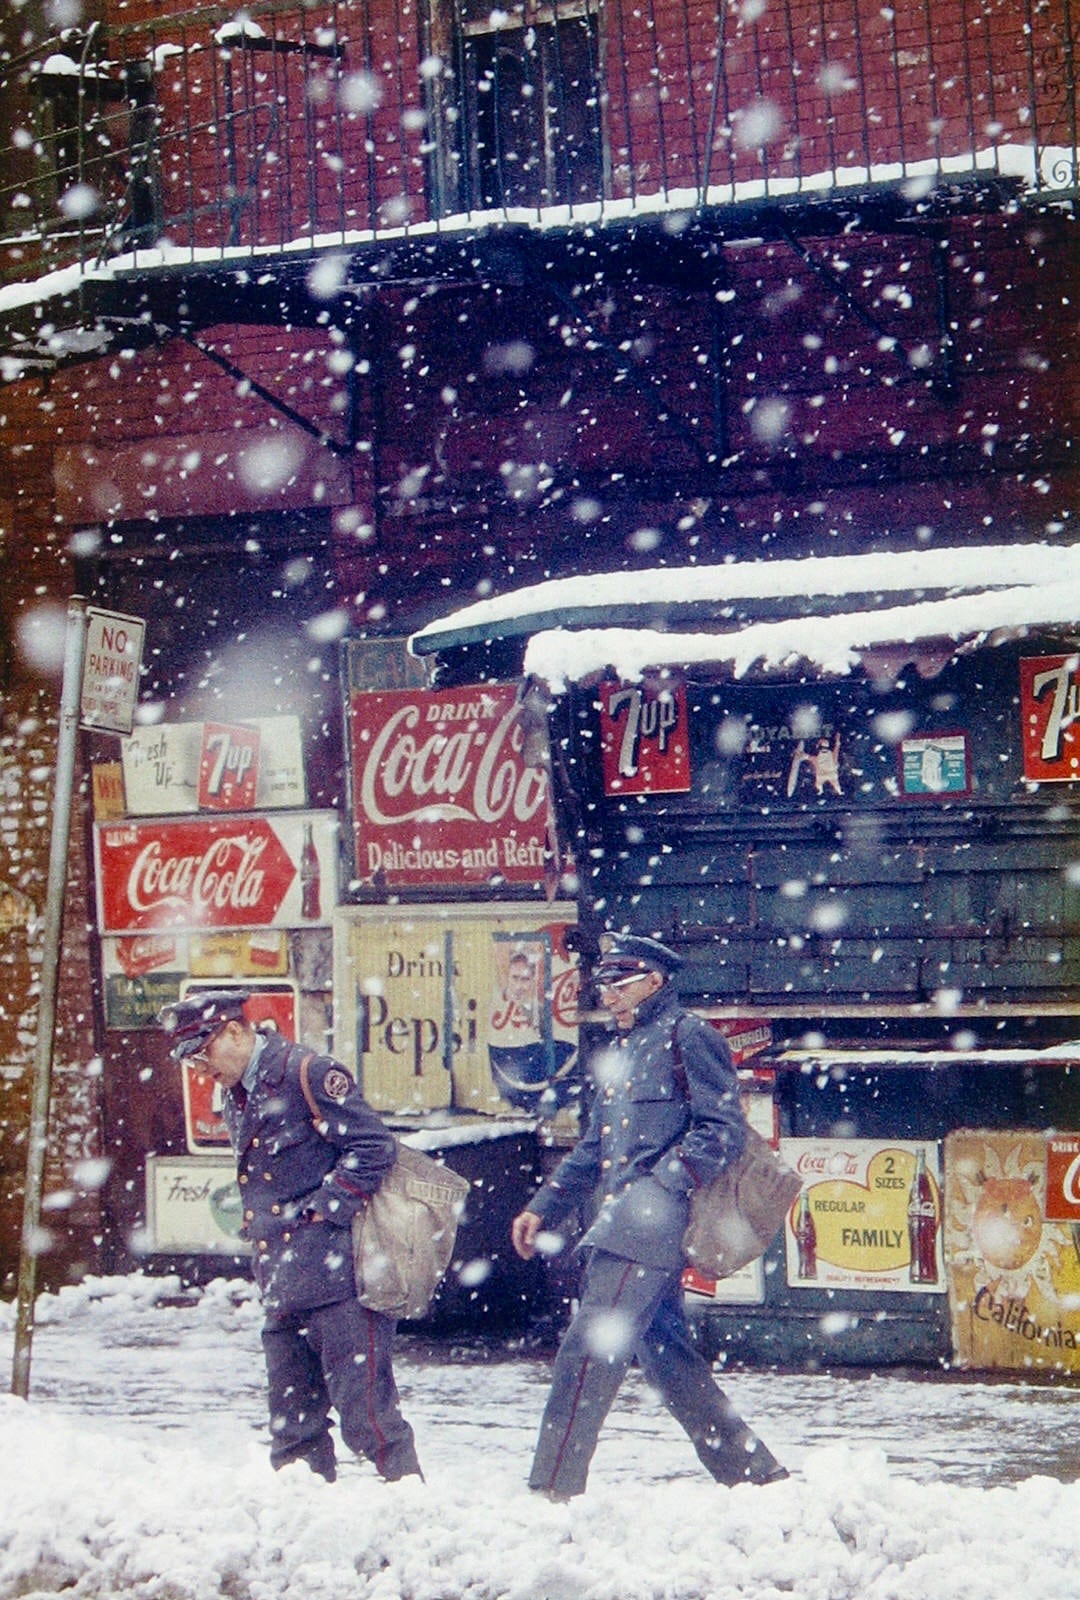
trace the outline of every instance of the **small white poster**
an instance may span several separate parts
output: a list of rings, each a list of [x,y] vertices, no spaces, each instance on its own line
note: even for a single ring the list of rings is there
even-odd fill
[[[152,1251],[240,1255],[248,1253],[248,1245],[240,1238],[242,1205],[234,1161],[231,1157],[199,1156],[180,1158],[148,1156],[146,1166],[148,1247]]]

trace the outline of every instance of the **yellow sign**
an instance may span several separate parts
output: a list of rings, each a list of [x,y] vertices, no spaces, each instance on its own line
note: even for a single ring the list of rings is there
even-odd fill
[[[564,937],[577,916],[573,904],[497,904],[338,908],[334,923],[335,1052],[356,1074],[370,1103],[381,1111],[403,1113],[449,1108],[495,1113],[512,1111],[551,1118],[573,1105],[578,1085],[577,1029],[578,968]]]
[[[286,933],[279,929],[263,929],[250,932],[225,932],[191,935],[189,943],[189,964],[192,977],[233,977],[237,978],[283,976],[288,972],[288,950]]]
[[[1080,1371],[1080,1227],[1071,1221],[1046,1221],[1048,1139],[1042,1133],[960,1130],[946,1139],[946,1206],[945,1235],[954,1357],[959,1366],[983,1369]]]
[[[0,880],[0,933],[8,933],[28,926],[34,915],[33,904],[23,892],[4,880]]]
[[[944,1276],[940,1252],[941,1198],[936,1145],[891,1141],[784,1140],[780,1144],[782,1157],[803,1177],[803,1196],[786,1221],[788,1284],[793,1287],[817,1288],[876,1289],[914,1293],[945,1293]]]
[[[116,820],[125,815],[125,794],[122,763],[118,762],[99,762],[92,765],[92,801],[94,818],[99,821]]]

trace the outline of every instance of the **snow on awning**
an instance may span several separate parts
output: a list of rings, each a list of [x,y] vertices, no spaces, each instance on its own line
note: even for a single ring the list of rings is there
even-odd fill
[[[840,1077],[850,1071],[940,1070],[961,1067],[984,1069],[1030,1067],[1071,1070],[1080,1065],[1080,1041],[1069,1041],[1041,1050],[1005,1049],[951,1049],[947,1047],[921,1050],[853,1049],[787,1050],[773,1056],[755,1058],[755,1063],[773,1068]]]
[[[890,607],[875,611],[750,624],[729,633],[666,632],[612,628],[574,634],[558,628],[534,634],[526,650],[524,671],[557,685],[587,677],[610,666],[623,680],[639,679],[648,668],[672,664],[728,664],[735,678],[744,677],[753,667],[768,673],[805,665],[827,675],[845,675],[861,663],[878,681],[888,681],[914,659],[926,676],[933,676],[960,645],[1034,626],[1075,625],[1080,619],[1080,574],[1068,585],[1035,586],[955,599]],[[938,647],[926,655],[919,646],[929,641]],[[942,640],[953,641],[953,648],[942,648]]]
[[[803,667],[829,675],[845,675],[860,665],[875,681],[887,683],[912,660],[924,676],[934,676],[956,651],[978,642],[997,642],[1027,629],[1080,627],[1080,546],[1014,544],[686,567],[591,575],[551,581],[470,606],[419,631],[409,642],[413,654],[424,655],[512,637],[525,637],[524,671],[559,688],[612,669],[624,680],[639,679],[647,670],[674,664],[724,666],[738,679],[752,670],[774,672]]]

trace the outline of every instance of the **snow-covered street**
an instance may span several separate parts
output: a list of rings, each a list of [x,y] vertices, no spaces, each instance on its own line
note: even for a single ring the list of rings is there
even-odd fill
[[[367,1465],[347,1461],[333,1487],[296,1468],[275,1476],[267,1462],[259,1309],[246,1284],[217,1281],[201,1294],[171,1297],[169,1280],[100,1279],[39,1302],[29,1404],[6,1395],[0,1405],[0,1600],[50,1595],[252,1600],[644,1600],[774,1600],[785,1594],[804,1600],[987,1600],[1006,1589],[1017,1600],[1075,1600],[1080,1549],[1080,1394],[1076,1387],[877,1376],[730,1374],[724,1385],[738,1407],[793,1470],[791,1481],[766,1489],[719,1489],[701,1472],[686,1440],[635,1375],[628,1380],[604,1433],[586,1496],[566,1506],[531,1497],[523,1484],[545,1390],[548,1359],[503,1344],[482,1346],[402,1336],[398,1368],[404,1407],[414,1425],[427,1482],[384,1485]],[[10,1371],[14,1307],[0,1307],[0,1349]]]

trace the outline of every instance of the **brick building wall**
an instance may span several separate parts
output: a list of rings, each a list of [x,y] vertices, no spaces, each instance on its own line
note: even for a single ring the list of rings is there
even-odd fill
[[[353,629],[402,632],[479,594],[562,573],[773,554],[830,553],[939,541],[1069,538],[1079,482],[1070,442],[1077,409],[1076,228],[1065,210],[911,213],[889,230],[867,224],[816,234],[804,216],[788,238],[708,232],[686,213],[620,239],[582,228],[556,250],[512,229],[500,243],[500,271],[408,272],[391,255],[357,287],[349,257],[251,259],[237,266],[228,290],[240,317],[246,286],[261,311],[193,331],[132,320],[131,343],[0,390],[5,831],[3,876],[27,902],[0,931],[2,1083],[0,1265],[9,1278],[16,1247],[59,679],[23,649],[23,624],[88,580],[150,621],[147,694],[186,718],[219,704],[202,669],[221,641],[244,635],[262,608],[282,644],[286,702],[303,712],[316,804],[345,804],[332,645],[310,645],[306,624],[336,614]],[[206,40],[229,15],[117,6],[123,23],[149,22],[160,56],[161,170],[165,209],[191,221],[176,243],[282,242],[322,227],[393,227],[423,215],[429,179],[422,111],[425,20],[400,0],[357,17],[351,6],[293,14],[309,55],[212,51]],[[777,179],[871,161],[877,148],[902,162],[1028,132],[1019,115],[1029,91],[1014,4],[972,28],[960,2],[933,16],[859,11],[862,69],[824,96],[821,66],[848,65],[854,35],[821,7],[729,17],[711,182]],[[41,1263],[46,1282],[90,1258],[102,1227],[99,1156],[114,1161],[113,1189],[138,1183],[132,1155],[177,1138],[131,1041],[102,1040],[88,890],[85,791],[72,835],[49,1185],[67,1222],[61,1247]],[[606,141],[613,199],[697,187],[711,111],[714,9],[610,8]],[[762,101],[781,111],[767,154],[736,131]],[[225,66],[242,109],[229,125],[240,188],[223,186]],[[322,40],[345,20],[351,30],[344,101],[328,88],[340,65]],[[306,574],[292,589],[278,577],[299,558]],[[954,94],[953,75],[979,87],[976,101]]]
[[[108,2],[98,38],[85,44],[90,68],[81,96],[85,139],[75,133],[73,89],[85,46],[80,35],[59,42],[48,72],[31,54],[0,88],[18,118],[43,131],[36,158],[27,139],[12,147],[12,207],[36,206],[49,234],[65,182],[90,185],[100,201],[83,239],[49,248],[98,250],[154,247],[160,234],[180,249],[272,247],[371,231],[387,235],[456,216],[511,209],[516,221],[540,205],[601,206],[672,200],[686,206],[751,199],[763,184],[774,199],[891,179],[932,185],[957,173],[1013,176],[1020,169],[1039,186],[1064,187],[1075,170],[1074,46],[1066,7],[1002,0],[974,11],[965,0],[903,10],[811,0],[735,8],[623,0],[569,19],[536,7],[496,10],[438,0],[328,0],[318,7],[254,4],[238,18],[226,8]],[[575,176],[566,170],[566,139],[581,147]],[[45,170],[51,152],[62,175]]]
[[[51,472],[55,432],[51,399],[45,392],[19,393],[11,388],[0,395],[0,467],[7,490],[0,547],[0,637],[3,643],[0,750],[3,820],[0,829],[0,876],[4,906],[0,922],[0,1293],[14,1290],[21,1226],[27,1128],[35,1059],[42,930],[52,829],[55,758],[66,599],[73,591],[73,571],[68,552],[71,530],[57,527]],[[46,1283],[93,1263],[100,1234],[101,1130],[98,1094],[101,1068],[95,1037],[92,966],[89,955],[86,838],[87,799],[85,779],[75,788],[58,983],[59,1004],[52,1065],[52,1108],[45,1183],[51,1201],[43,1214],[39,1279]]]

